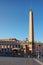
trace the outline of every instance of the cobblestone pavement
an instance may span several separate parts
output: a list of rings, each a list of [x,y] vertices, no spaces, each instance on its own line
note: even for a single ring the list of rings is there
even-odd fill
[[[10,57],[0,57],[0,65],[41,65],[39,64],[35,61],[34,62],[33,58],[22,58]]]

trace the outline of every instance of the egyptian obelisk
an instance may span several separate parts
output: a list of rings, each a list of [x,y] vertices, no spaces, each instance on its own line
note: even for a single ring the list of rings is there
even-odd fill
[[[34,50],[34,31],[33,20],[33,13],[32,8],[29,13],[29,49],[32,53]]]

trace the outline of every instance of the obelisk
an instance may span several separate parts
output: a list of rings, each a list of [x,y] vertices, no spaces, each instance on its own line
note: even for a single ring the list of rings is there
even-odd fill
[[[34,52],[34,31],[33,20],[33,15],[32,8],[29,13],[29,50],[32,52],[30,53]]]

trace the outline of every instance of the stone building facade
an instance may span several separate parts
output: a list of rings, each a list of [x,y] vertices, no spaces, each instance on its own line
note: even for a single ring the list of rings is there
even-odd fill
[[[19,40],[12,38],[8,39],[0,39],[0,56],[5,55],[13,55],[11,56],[18,54],[16,55],[21,55],[19,54],[23,53],[23,49],[21,45],[20,44]]]

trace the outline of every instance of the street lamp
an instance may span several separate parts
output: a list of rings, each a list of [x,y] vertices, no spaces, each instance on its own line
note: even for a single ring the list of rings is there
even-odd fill
[[[40,48],[39,50],[40,46],[39,44],[38,47],[38,60],[40,57]]]

